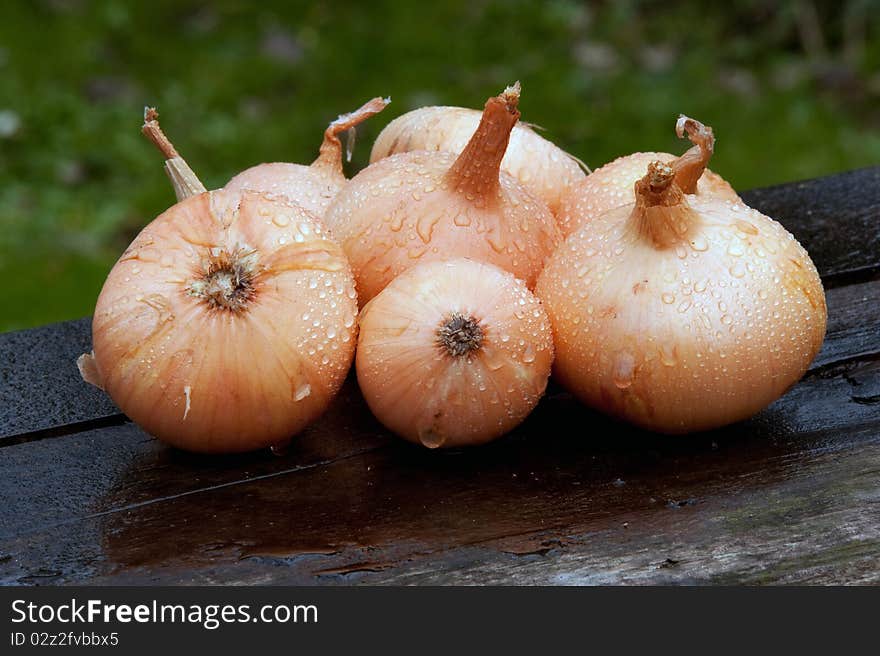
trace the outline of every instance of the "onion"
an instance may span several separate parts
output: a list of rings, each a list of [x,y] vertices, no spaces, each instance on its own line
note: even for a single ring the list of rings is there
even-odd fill
[[[501,170],[513,176],[534,195],[543,200],[555,215],[562,198],[574,185],[585,179],[584,169],[590,171],[584,164],[548,140],[535,133],[530,125],[517,123],[510,134],[510,142],[501,164]],[[374,143],[370,158],[371,164],[393,154],[419,150],[446,151],[458,154],[464,150],[481,121],[482,112],[468,108],[445,106],[431,106],[417,109],[396,118],[384,128]]]
[[[680,157],[667,153],[641,152],[621,157],[596,170],[572,188],[562,200],[556,216],[558,224],[564,236],[568,236],[603,213],[611,209],[634,202],[633,186],[643,176],[648,165],[655,161],[671,164],[676,173],[676,183],[684,193],[736,201],[740,200],[733,188],[720,176],[706,168],[713,153],[715,140],[712,129],[693,119],[681,115],[676,124],[676,133],[680,139],[686,136],[695,145]]]
[[[826,325],[826,304],[821,282],[809,255],[780,224],[737,201],[702,195],[685,195],[677,185],[675,167],[655,162],[635,187],[636,202],[604,213],[570,236],[551,258],[536,287],[552,323],[557,353],[555,373],[560,382],[588,405],[646,428],[666,433],[682,433],[713,428],[747,418],[775,400],[802,376],[822,344]]]
[[[223,190],[197,194],[171,207],[143,229],[112,269],[98,299],[93,322],[93,354],[81,356],[78,363],[85,379],[104,388],[122,411],[156,437],[178,447],[199,452],[241,452],[284,442],[323,412],[345,378],[352,361],[355,344],[357,307],[352,274],[340,247],[326,236],[314,216],[298,206],[252,192]]]
[[[232,190],[248,189],[281,196],[299,204],[319,217],[323,217],[330,203],[347,181],[343,171],[342,148],[338,135],[345,132],[353,136],[355,126],[381,111],[390,103],[390,99],[377,98],[371,100],[355,111],[341,116],[330,124],[325,132],[318,158],[309,166],[290,163],[264,163],[245,170],[232,178],[224,188]]]
[[[398,274],[419,262],[458,256],[491,263],[511,272],[532,287],[546,259],[559,242],[559,233],[549,209],[500,168],[511,130],[518,120],[519,89],[517,85],[488,100],[479,126],[461,155],[442,152],[416,151],[394,155],[372,164],[358,174],[342,189],[325,216],[326,225],[341,242],[354,270],[360,302],[364,303],[373,297]]]
[[[397,277],[362,310],[356,365],[358,381],[371,410],[386,427],[410,441],[432,448],[463,446],[487,442],[511,430],[529,414],[545,391],[553,357],[553,346],[549,322],[537,298],[514,276],[493,266],[464,259],[423,263]]]

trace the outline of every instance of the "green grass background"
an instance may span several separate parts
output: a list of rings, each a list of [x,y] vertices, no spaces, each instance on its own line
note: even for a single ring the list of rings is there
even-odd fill
[[[0,331],[88,315],[112,263],[139,229],[174,201],[158,156],[139,133],[144,104],[158,105],[166,130],[209,188],[221,186],[238,170],[262,161],[312,161],[326,123],[375,95],[391,95],[393,104],[361,129],[351,172],[365,165],[372,139],[391,118],[426,103],[477,107],[516,78],[523,82],[522,119],[545,127],[547,136],[594,167],[634,150],[683,150],[672,130],[677,113],[688,113],[714,126],[718,141],[713,167],[740,190],[880,163],[880,7],[876,1],[692,3],[664,2],[495,2],[476,0],[460,3],[349,2],[273,3],[167,1],[133,2],[43,0],[4,3],[0,25]]]

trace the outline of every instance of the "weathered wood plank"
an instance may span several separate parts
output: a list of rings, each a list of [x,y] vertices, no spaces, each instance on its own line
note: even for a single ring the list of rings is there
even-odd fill
[[[76,321],[54,324],[30,330],[0,334],[0,443],[6,438],[30,434],[119,416],[119,411],[106,394],[81,380],[75,361],[80,354],[91,350],[91,319],[82,319]]]
[[[638,478],[625,484],[641,486],[641,502],[618,508],[619,512],[565,531],[546,530],[478,545],[480,549],[452,550],[442,558],[412,560],[370,576],[361,573],[358,578],[376,583],[415,584],[621,584],[715,583],[728,584],[803,583],[880,583],[880,493],[880,435],[876,426],[861,435],[865,440],[854,449],[814,453],[807,463],[771,455],[765,465],[779,477],[770,483],[744,476],[739,485],[724,468],[714,490],[688,498],[684,506],[668,503],[660,509],[654,508],[654,491]],[[731,485],[741,488],[731,494]]]
[[[829,290],[826,294],[828,313],[828,321],[825,339],[821,351],[811,365],[811,371],[848,359],[880,353],[880,281],[856,284]]]
[[[97,512],[102,513],[204,491],[208,492],[244,481],[258,481],[282,474],[292,473],[336,461],[341,461],[391,442],[390,437],[372,416],[358,392],[354,380],[349,380],[327,415],[303,431],[280,458],[267,451],[223,456],[192,454],[168,447],[155,440],[131,423],[91,430],[57,439],[43,440],[3,447],[0,451],[0,488],[9,493],[0,511],[0,538],[64,525]],[[111,488],[121,500],[118,506],[95,508],[93,503],[96,492]],[[15,486],[27,490],[28,494],[13,494]]]
[[[747,191],[741,194],[746,203],[779,221],[791,231],[808,250],[826,282],[832,285],[849,282],[880,272],[880,165],[830,176]]]

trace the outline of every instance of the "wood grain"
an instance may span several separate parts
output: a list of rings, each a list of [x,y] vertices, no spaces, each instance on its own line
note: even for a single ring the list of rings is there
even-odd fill
[[[88,318],[75,321],[55,324],[30,330],[0,334],[0,445],[15,439],[20,441],[56,432],[72,432],[90,426],[88,422],[114,420],[119,423],[119,411],[106,394],[81,380],[75,361],[79,355],[91,350],[91,322]]]

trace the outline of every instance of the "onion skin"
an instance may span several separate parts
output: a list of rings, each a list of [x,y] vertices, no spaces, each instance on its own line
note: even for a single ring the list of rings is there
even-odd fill
[[[278,196],[297,203],[318,217],[323,217],[331,202],[347,182],[343,169],[342,158],[342,145],[337,135],[353,128],[368,118],[381,111],[389,104],[390,100],[377,97],[353,112],[341,116],[330,124],[325,133],[318,158],[310,165],[280,162],[260,164],[245,170],[233,177],[224,187],[229,190],[238,191],[245,189],[264,192],[272,196]]]
[[[355,346],[357,304],[350,269],[339,246],[326,237],[318,221],[302,208],[254,193],[221,191],[198,194],[169,208],[142,231],[112,269],[98,299],[93,322],[94,363],[81,357],[80,368],[93,375],[124,413],[157,438],[182,449],[210,453],[243,452],[285,442],[324,411],[350,369]],[[231,296],[230,307],[213,304],[203,283],[205,271],[232,261],[238,266],[240,295]]]
[[[372,411],[386,427],[408,440],[431,448],[468,446],[487,442],[509,432],[530,413],[546,389],[553,358],[553,345],[549,321],[537,298],[520,281],[497,267],[464,259],[421,264],[400,275],[362,310],[356,365],[358,383]],[[452,355],[438,340],[438,329],[451,315],[476,318],[481,330],[480,346],[464,354]]]
[[[395,119],[384,128],[373,145],[370,162],[374,163],[393,154],[421,150],[461,153],[480,123],[482,112],[473,109],[445,106],[432,106],[413,110]],[[578,161],[553,143],[537,134],[528,126],[521,123],[512,128],[510,143],[500,168],[513,177],[534,195],[544,201],[553,213],[557,212],[562,198],[571,188],[585,179],[586,175]]]
[[[644,176],[649,164],[656,161],[677,166],[677,182],[686,193],[706,197],[712,197],[739,202],[740,198],[732,187],[723,178],[706,167],[714,149],[714,137],[709,127],[682,115],[676,125],[679,138],[686,134],[695,145],[681,156],[660,152],[640,152],[620,157],[595,170],[581,182],[574,186],[561,200],[556,216],[557,222],[565,238],[606,211],[635,202],[633,188],[635,183]]]
[[[557,355],[553,373],[559,382],[589,406],[650,430],[672,434],[706,430],[749,418],[780,396],[802,376],[821,347],[826,327],[826,304],[820,277],[805,250],[780,224],[737,201],[683,194],[674,182],[666,189],[651,187],[650,173],[639,183],[638,202],[604,213],[570,236],[551,258],[536,287],[553,326]],[[661,164],[650,167],[663,178]]]
[[[559,231],[548,208],[512,178],[499,170],[510,132],[519,116],[516,106],[519,90],[515,86],[487,102],[482,122],[461,155],[442,152],[417,151],[398,154],[378,161],[357,174],[339,194],[325,216],[326,225],[341,242],[354,270],[360,303],[366,303],[402,272],[420,262],[462,257],[494,264],[513,273],[532,287],[546,259],[559,243]]]
[[[271,196],[285,198],[298,203],[317,217],[322,217],[331,202],[346,183],[347,179],[330,169],[283,162],[274,162],[261,164],[245,170],[231,179],[224,188],[232,191],[245,190],[262,191]]]

